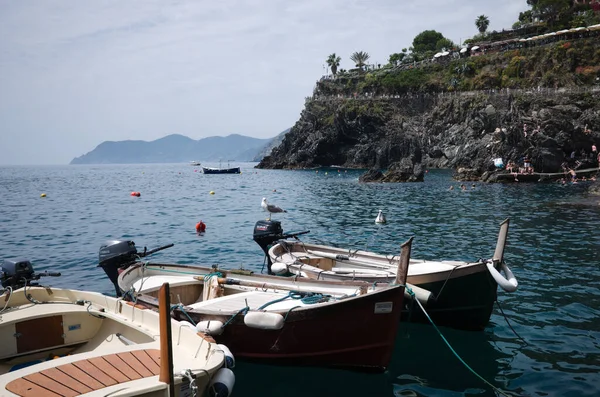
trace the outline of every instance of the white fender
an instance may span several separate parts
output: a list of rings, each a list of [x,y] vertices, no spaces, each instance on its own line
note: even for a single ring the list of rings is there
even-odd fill
[[[222,368],[217,371],[215,375],[212,379],[209,385],[209,395],[212,397],[227,397],[231,395],[235,382],[235,376],[232,370],[227,368]]]
[[[271,267],[271,272],[275,274],[276,275],[280,276],[285,274],[288,273],[288,268],[286,264],[281,262],[274,262]]]
[[[432,295],[431,291],[425,289],[408,283],[406,283],[406,287],[412,290],[416,299],[417,299],[425,308],[430,301],[436,299]],[[412,299],[406,288],[403,296],[408,299]]]
[[[207,321],[203,321],[199,322],[196,326],[196,331],[204,333],[210,335],[221,335],[223,332],[223,322],[216,320],[209,320]]]
[[[283,328],[284,323],[284,319],[282,315],[278,313],[267,312],[259,311],[250,311],[245,314],[244,318],[244,322],[246,326],[253,328],[263,329],[268,330],[278,330]]]
[[[507,292],[513,292],[517,290],[518,286],[518,282],[516,278],[512,272],[505,263],[501,263],[500,269],[505,275],[504,277],[494,266],[493,261],[487,261],[486,265],[491,275],[497,283],[499,285]]]
[[[235,367],[235,359],[229,348],[225,345],[223,344],[217,344],[217,345],[223,352],[225,356],[226,362],[226,368],[230,368],[231,369]]]

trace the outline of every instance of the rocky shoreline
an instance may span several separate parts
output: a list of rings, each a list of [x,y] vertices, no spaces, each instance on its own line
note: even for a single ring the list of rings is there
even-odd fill
[[[594,143],[600,144],[600,92],[594,86],[584,90],[544,89],[525,91],[511,90],[459,93],[424,93],[385,98],[334,98],[308,99],[300,118],[284,139],[282,143],[260,162],[257,168],[289,169],[322,167],[335,165],[350,168],[360,168],[372,170],[361,179],[367,181],[422,181],[424,168],[449,168],[463,171],[456,173],[456,180],[490,180],[489,175],[495,171],[494,159],[501,158],[505,165],[510,161],[520,166],[525,158],[529,158],[536,172],[552,173],[561,171],[563,165],[577,162],[578,166],[597,166],[596,159],[592,158],[591,149]]]

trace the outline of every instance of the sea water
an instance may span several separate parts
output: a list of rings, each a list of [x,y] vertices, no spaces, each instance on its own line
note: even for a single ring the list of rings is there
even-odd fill
[[[414,258],[473,260],[492,256],[500,222],[510,217],[510,229],[505,259],[519,280],[519,289],[513,293],[498,292],[500,308],[496,307],[488,327],[483,332],[468,332],[417,324],[401,324],[391,365],[384,374],[364,374],[346,370],[265,365],[237,362],[234,396],[495,396],[494,386],[508,395],[539,396],[600,396],[600,207],[597,199],[586,194],[586,183],[570,184],[466,184],[467,190],[460,190],[450,171],[430,169],[423,183],[393,184],[359,184],[360,172],[334,168],[297,171],[254,169],[254,163],[240,163],[241,175],[204,175],[198,168],[185,164],[46,166],[0,167],[0,260],[22,258],[31,260],[37,271],[60,271],[63,277],[40,280],[55,286],[114,293],[112,286],[97,264],[99,245],[110,239],[132,239],[141,251],[172,243],[176,245],[151,257],[156,261],[263,270],[265,257],[252,238],[254,223],[267,217],[260,205],[262,198],[289,211],[272,217],[281,221],[285,231],[311,231],[303,239],[316,243],[398,254],[401,243],[414,236],[412,254]],[[387,216],[387,224],[379,225],[374,222],[379,209]],[[206,233],[197,234],[194,227],[201,219],[206,225]],[[131,191],[140,191],[141,197],[131,197]],[[444,343],[441,335],[448,341],[455,353]]]

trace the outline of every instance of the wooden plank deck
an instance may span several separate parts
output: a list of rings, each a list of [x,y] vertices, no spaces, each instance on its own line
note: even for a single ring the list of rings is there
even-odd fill
[[[74,397],[113,385],[147,377],[154,376],[159,374],[160,351],[156,349],[147,349],[113,354],[76,361],[71,363],[33,373],[11,381],[6,386],[7,390],[21,397]]]

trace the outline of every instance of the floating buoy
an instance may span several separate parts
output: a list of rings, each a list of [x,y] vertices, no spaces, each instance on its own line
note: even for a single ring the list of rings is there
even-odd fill
[[[214,195],[216,193],[214,191],[210,191],[209,193],[210,195]]]
[[[376,218],[375,223],[381,224],[385,224],[386,223],[386,219],[384,214],[383,214],[382,210],[379,210],[378,214]]]
[[[141,195],[141,193],[139,192],[132,191],[130,195],[136,197],[140,197]]]
[[[195,227],[197,232],[200,233],[205,232],[206,228],[206,224],[201,220],[201,221],[197,223]]]
[[[47,196],[45,195],[47,194],[44,193],[40,194],[41,199],[42,198],[45,198]]]

